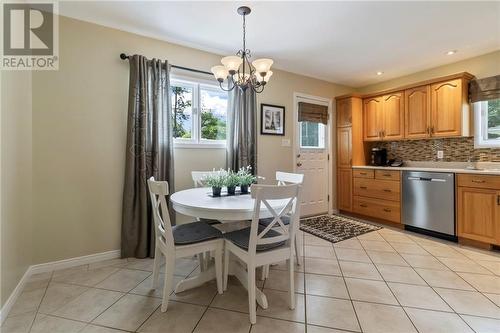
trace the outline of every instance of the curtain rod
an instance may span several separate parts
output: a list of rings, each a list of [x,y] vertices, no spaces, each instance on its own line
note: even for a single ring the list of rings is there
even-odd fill
[[[187,71],[204,74],[210,75],[214,75],[212,73],[200,70],[190,68],[181,66],[173,65],[170,66],[173,68],[174,68]],[[125,53],[121,53],[120,56],[121,59],[124,60],[128,59],[131,56],[126,55]]]

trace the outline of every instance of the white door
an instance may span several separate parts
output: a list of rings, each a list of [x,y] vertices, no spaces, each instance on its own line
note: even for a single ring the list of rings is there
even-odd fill
[[[298,140],[296,140],[295,147],[296,156],[295,160],[296,164],[295,168],[296,172],[304,174],[304,181],[302,195],[301,216],[308,216],[325,214],[329,212],[329,189],[330,191],[328,144],[329,133],[328,126],[320,123],[308,122],[300,122],[296,121],[296,134],[298,134]],[[315,101],[306,100],[309,104]],[[325,104],[319,102],[316,104]]]

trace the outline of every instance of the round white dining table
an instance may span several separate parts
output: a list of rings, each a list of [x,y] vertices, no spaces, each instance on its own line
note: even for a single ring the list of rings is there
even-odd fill
[[[250,194],[239,194],[231,196],[223,195],[220,197],[213,197],[211,188],[195,188],[183,190],[174,193],[170,196],[171,206],[177,212],[192,217],[218,220],[224,223],[231,223],[236,221],[251,220],[253,216],[255,201]],[[182,280],[176,285],[175,292],[177,293],[200,286],[209,281],[215,279],[215,270],[213,265],[206,270],[202,271],[199,275]],[[235,276],[246,289],[248,284],[248,279],[246,269],[237,261],[231,260],[229,271],[229,275]],[[289,200],[268,200],[269,205],[277,212],[281,211],[285,207]],[[262,308],[267,309],[268,305],[267,298],[263,292],[256,288],[256,299],[258,303]],[[273,217],[265,205],[261,205],[261,209],[259,213],[259,218],[264,218]]]
[[[188,189],[173,193],[170,197],[173,209],[177,212],[185,215],[199,218],[212,219],[223,221],[249,220],[253,217],[255,201],[250,194],[238,194],[231,196],[224,195],[219,197],[213,197],[211,188],[203,187]],[[268,200],[271,207],[278,212],[290,201],[286,199],[284,200]],[[273,217],[265,205],[261,205],[259,217],[264,218]]]

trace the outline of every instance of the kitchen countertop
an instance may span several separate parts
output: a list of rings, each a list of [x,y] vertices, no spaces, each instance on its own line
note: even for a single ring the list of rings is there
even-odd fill
[[[500,175],[500,162],[475,162],[471,163],[467,162],[419,162],[407,161],[400,167],[372,166],[351,166],[355,169],[372,169],[393,170],[412,171],[435,172],[445,172],[471,174],[492,175]],[[470,166],[473,166],[477,169],[466,169]]]

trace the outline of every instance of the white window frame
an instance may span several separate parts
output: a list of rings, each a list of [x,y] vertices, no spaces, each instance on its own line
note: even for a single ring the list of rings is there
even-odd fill
[[[487,102],[487,101],[481,101],[473,103],[475,135],[474,136],[474,148],[496,148],[500,147],[500,138],[494,139],[487,139],[486,135],[488,128]]]
[[[213,83],[213,81],[197,78],[188,77],[177,75],[171,75],[170,82],[170,86],[179,86],[192,87],[193,91],[192,104],[192,120],[191,137],[190,139],[182,138],[174,138],[174,148],[207,148],[211,149],[218,148],[226,148],[226,140],[209,140],[201,138],[201,100],[200,91],[201,89],[214,90],[220,90],[219,86]]]

